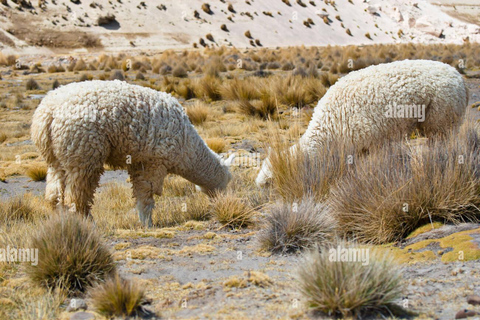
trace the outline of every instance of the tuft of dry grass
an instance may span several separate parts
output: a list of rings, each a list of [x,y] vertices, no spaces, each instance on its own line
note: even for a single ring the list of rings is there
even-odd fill
[[[161,228],[165,227],[169,227],[182,224],[188,221],[202,221],[210,219],[211,215],[208,197],[200,192],[196,192],[187,196],[188,197],[175,199],[169,198],[157,199],[158,204],[153,213],[153,219],[156,226]]]
[[[26,172],[26,175],[34,181],[43,181],[46,179],[47,173],[47,167],[44,165],[33,165],[35,166],[31,166]]]
[[[8,137],[8,136],[5,132],[1,131],[3,132],[0,132],[0,144],[6,141]]]
[[[284,202],[273,205],[270,209],[270,213],[266,215],[263,221],[264,225],[261,229],[258,239],[262,248],[277,253],[290,253],[317,245],[320,245],[327,241],[331,240],[335,229],[335,221],[329,212],[328,207],[323,204],[316,203],[312,197],[307,197],[298,202],[290,203]]]
[[[189,77],[187,72],[183,66],[178,66],[173,69],[172,74],[174,77],[183,78]]]
[[[220,153],[224,152],[226,147],[226,143],[224,139],[220,138],[210,138],[205,140],[209,148],[213,151],[220,154]]]
[[[300,290],[307,302],[308,308],[330,315],[348,317],[360,317],[367,312],[389,310],[395,300],[401,296],[403,289],[401,270],[387,251],[370,248],[361,248],[356,245],[341,241],[317,248],[307,253],[300,264],[297,273],[297,282]],[[368,260],[366,264],[361,261],[346,261],[334,259],[338,249],[343,250],[368,250]]]
[[[209,112],[209,110],[208,106],[203,103],[197,101],[194,105],[186,107],[186,112],[191,122],[195,125],[199,125],[203,123],[207,120]]]
[[[380,244],[401,240],[418,227],[431,221],[457,223],[465,221],[477,221],[480,216],[480,197],[478,193],[480,182],[478,175],[480,161],[479,156],[480,137],[477,126],[467,121],[463,126],[459,134],[452,132],[446,139],[430,138],[426,145],[411,145],[395,144],[383,147],[358,160],[354,169],[347,173],[332,190],[329,202],[339,223],[339,228],[346,235],[352,235],[362,242]]]
[[[26,83],[26,90],[36,90],[40,89],[40,87],[37,82],[33,79],[29,79]]]
[[[229,227],[236,228],[245,227],[252,224],[255,214],[255,210],[243,199],[238,197],[231,191],[228,191],[216,194],[212,202],[212,215],[225,227]]]
[[[59,288],[69,293],[84,292],[88,287],[93,285],[97,282],[107,278],[115,272],[115,265],[112,255],[97,232],[92,223],[77,214],[64,213],[57,214],[42,223],[30,238],[30,248],[38,248],[38,265],[27,264],[26,272],[32,281],[40,286],[52,289]]]
[[[144,307],[148,301],[146,297],[144,289],[139,285],[133,281],[124,279],[117,275],[115,275],[103,283],[96,286],[89,291],[89,298],[95,310],[101,314],[108,317],[121,317],[140,316],[145,313]]]
[[[335,141],[329,142],[322,146],[315,155],[310,155],[296,145],[291,147],[288,141],[277,131],[270,134],[267,144],[270,146],[269,158],[271,170],[273,174],[272,179],[273,189],[285,199],[293,201],[299,200],[306,196],[312,196],[318,201],[324,200],[328,197],[331,186],[347,173],[351,165],[347,160],[347,158],[356,154],[354,147],[340,141]]]
[[[12,224],[19,221],[26,222],[30,222],[38,220],[43,218],[47,213],[45,209],[46,207],[39,203],[39,198],[35,197],[30,193],[27,193],[23,195],[10,198],[8,200],[0,202],[0,220],[3,224],[8,225]]]
[[[205,100],[217,101],[222,99],[220,89],[221,85],[221,81],[215,76],[210,75],[206,75],[199,80],[196,85],[195,92],[196,96],[204,99]]]

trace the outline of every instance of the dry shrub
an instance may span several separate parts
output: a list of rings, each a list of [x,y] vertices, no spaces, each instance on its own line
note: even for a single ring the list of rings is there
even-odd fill
[[[210,138],[205,140],[209,148],[213,151],[220,154],[221,152],[222,154],[225,150],[226,144],[225,139],[219,138]]]
[[[187,72],[183,66],[179,65],[173,69],[172,74],[174,77],[183,78],[189,77]]]
[[[0,132],[0,144],[6,141],[8,137],[8,135],[4,132]]]
[[[211,4],[205,3],[203,4],[202,5],[202,10],[206,13],[210,15],[214,14],[213,13],[213,10],[212,12],[210,5]]]
[[[142,227],[134,208],[135,204],[131,188],[125,183],[114,182],[116,183],[109,183],[102,187],[95,193],[95,197],[92,209],[92,214],[98,228],[106,233],[108,233],[115,229],[124,228],[132,229]]]
[[[480,216],[480,197],[478,192],[480,188],[479,167],[479,154],[480,138],[477,127],[468,122],[463,125],[460,134],[451,133],[446,139],[431,138],[425,146],[407,146],[400,144],[386,146],[357,161],[355,168],[346,175],[331,192],[330,202],[334,213],[339,222],[339,229],[347,235],[352,236],[363,242],[372,243],[385,243],[401,240],[418,227],[431,221],[438,221],[450,223],[458,223],[464,221],[477,221]]]
[[[221,86],[221,82],[216,76],[207,75],[198,80],[196,84],[195,95],[204,99],[205,100],[217,101],[222,99],[220,90]]]
[[[255,215],[255,211],[246,200],[238,197],[231,191],[225,191],[227,192],[217,193],[212,202],[212,215],[225,227],[237,228],[244,227],[252,224]]]
[[[307,302],[308,307],[328,315],[361,318],[365,313],[375,311],[389,311],[394,301],[401,297],[404,288],[401,273],[401,269],[389,255],[388,251],[379,251],[381,249],[363,248],[340,241],[340,242],[317,248],[306,254],[297,271],[297,282],[300,290]],[[368,263],[364,265],[363,261],[338,261],[331,256],[339,249],[368,250]]]
[[[33,79],[29,79],[26,83],[26,90],[36,90],[40,89],[40,87],[37,82]]]
[[[43,181],[46,179],[47,173],[47,167],[43,165],[33,165],[35,166],[31,166],[26,172],[26,175],[32,179],[34,181]]]
[[[188,196],[192,195],[195,191],[195,185],[187,180],[179,176],[174,175],[170,175],[165,178],[163,188],[163,195],[169,197],[167,196],[179,197]]]
[[[223,85],[221,89],[221,94],[224,99],[229,100],[251,100],[260,98],[260,93],[257,89],[258,83],[254,81],[250,78],[246,80],[244,79],[235,78],[230,80]]]
[[[158,227],[169,227],[181,224],[191,220],[198,221],[203,221],[211,219],[211,214],[209,206],[209,200],[207,196],[200,192],[196,192],[184,198],[157,198],[158,205],[153,212],[153,218],[154,224]]]
[[[124,81],[125,79],[124,75],[123,75],[122,71],[118,70],[116,70],[111,74],[109,79],[112,80],[119,80]]]
[[[25,222],[30,222],[38,220],[44,217],[48,213],[49,213],[45,205],[45,203],[41,203],[41,199],[32,195],[31,193],[27,193],[23,195],[10,198],[6,201],[0,202],[0,221],[5,225],[20,221]]]
[[[174,87],[174,91],[180,96],[187,100],[191,99],[196,97],[195,88],[195,86],[193,82],[188,79],[186,79],[180,82]]]
[[[96,286],[89,291],[89,297],[95,310],[101,314],[108,317],[121,317],[140,316],[146,313],[144,307],[148,301],[145,295],[144,289],[134,281],[126,280],[117,275],[116,275],[103,283]]]
[[[52,288],[60,288],[70,293],[83,292],[89,287],[100,281],[109,277],[115,272],[115,264],[111,254],[91,222],[86,221],[82,216],[66,213],[56,214],[44,222],[31,236],[30,243],[30,248],[38,248],[38,265],[34,266],[29,263],[26,267],[27,274],[33,282],[43,287]]]
[[[262,228],[258,239],[262,248],[277,253],[289,253],[311,247],[317,244],[321,244],[332,239],[335,227],[335,221],[330,214],[326,205],[316,203],[312,197],[307,197],[302,199],[299,203],[277,203],[270,208],[270,213],[265,216]]]
[[[114,14],[108,13],[109,14],[99,16],[97,19],[97,22],[96,22],[98,26],[108,25],[109,24],[116,21],[116,18]]]
[[[209,112],[209,110],[208,106],[200,102],[196,102],[194,105],[186,107],[186,112],[191,122],[195,125],[199,125],[203,123],[207,120]]]

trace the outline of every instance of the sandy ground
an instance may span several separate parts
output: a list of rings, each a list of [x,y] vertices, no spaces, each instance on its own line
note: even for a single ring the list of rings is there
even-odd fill
[[[440,6],[434,1],[375,0],[365,1],[355,0],[351,3],[346,0],[337,0],[335,7],[323,1],[301,1],[302,5],[296,1],[290,0],[290,6],[280,1],[254,1],[232,0],[224,3],[217,1],[210,3],[211,13],[206,13],[202,8],[203,0],[180,1],[176,0],[146,1],[143,5],[135,1],[118,1],[97,0],[93,6],[91,1],[83,1],[78,4],[64,1],[48,1],[40,8],[34,0],[32,8],[17,9],[17,5],[0,6],[0,47],[5,52],[23,52],[28,53],[53,50],[57,52],[83,52],[103,46],[105,51],[119,52],[127,50],[157,50],[191,48],[203,38],[209,46],[234,46],[242,48],[256,47],[297,46],[302,45],[309,46],[412,42],[427,43],[463,43],[467,36],[470,41],[480,42],[480,27],[474,11],[478,9],[478,2],[455,8],[449,5],[456,1],[449,1]],[[115,20],[108,24],[98,26],[98,17],[115,16]],[[251,39],[245,36],[246,30],[251,32]],[[212,34],[213,40],[206,40],[207,34]],[[233,6],[232,10],[227,9],[230,2]],[[226,31],[221,29],[222,24],[226,26]],[[198,17],[193,16],[195,11],[199,13]],[[465,14],[471,14],[467,20]],[[347,28],[352,33],[347,35]],[[257,44],[252,44],[257,39]]]

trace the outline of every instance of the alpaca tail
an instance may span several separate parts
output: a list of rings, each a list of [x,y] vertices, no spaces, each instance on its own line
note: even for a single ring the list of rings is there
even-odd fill
[[[47,164],[51,165],[52,163],[56,162],[56,158],[53,151],[52,144],[51,132],[50,128],[53,121],[53,117],[52,113],[47,110],[40,104],[34,114],[32,119],[31,132],[31,136],[32,140],[35,144],[44,158]]]

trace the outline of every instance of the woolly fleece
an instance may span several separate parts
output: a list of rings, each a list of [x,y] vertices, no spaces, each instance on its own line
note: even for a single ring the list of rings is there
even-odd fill
[[[397,139],[411,133],[416,129],[424,135],[446,134],[450,130],[457,128],[463,120],[468,101],[467,89],[462,77],[456,69],[444,63],[426,60],[406,60],[373,66],[361,70],[349,73],[330,88],[315,108],[312,118],[306,131],[299,141],[299,146],[310,154],[313,154],[334,138],[339,138],[354,145],[359,150],[365,150],[382,141]],[[398,106],[425,106],[425,118],[423,122],[413,117],[401,117],[400,113],[392,117],[387,114],[391,107],[398,108]],[[264,186],[272,177],[268,157],[264,162],[256,179],[257,186]]]
[[[31,130],[33,140],[48,164],[46,199],[54,205],[66,206],[73,210],[88,216],[95,192],[105,164],[118,168],[127,169],[131,179],[140,219],[146,225],[152,226],[151,214],[154,204],[153,194],[161,195],[164,177],[169,173],[177,174],[200,186],[201,190],[209,194],[217,190],[225,189],[231,177],[227,164],[207,146],[198,134],[178,101],[170,95],[162,92],[116,80],[117,81],[91,81],[68,84],[48,93],[34,113]]]

